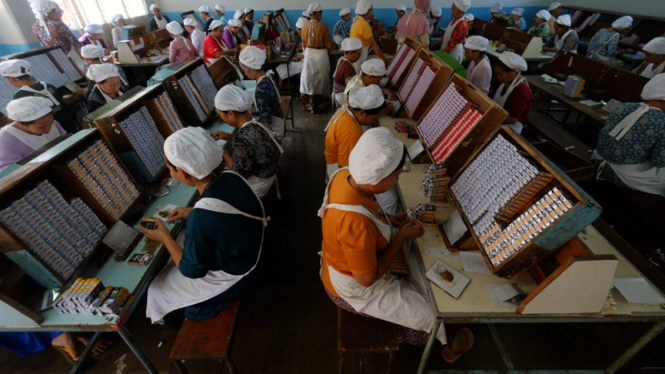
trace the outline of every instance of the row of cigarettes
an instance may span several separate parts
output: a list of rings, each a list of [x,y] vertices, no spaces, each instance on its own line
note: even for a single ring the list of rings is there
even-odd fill
[[[37,81],[50,83],[57,88],[64,86],[71,81],[67,75],[67,74],[61,72],[55,65],[46,53],[23,58],[30,63],[32,68],[32,74]]]
[[[458,85],[451,81],[448,86],[437,100],[432,108],[421,121],[418,127],[428,148],[434,148],[448,128],[454,124],[464,110],[475,105],[460,93],[460,89]]]
[[[67,291],[66,291],[54,302],[53,307],[62,314],[75,313],[90,315],[98,315],[100,314],[112,317],[121,317],[131,306],[135,298],[128,290],[123,287],[106,286],[97,278],[85,279],[78,278]]]
[[[211,111],[215,111],[214,99],[218,91],[210,74],[205,65],[206,64],[201,64],[200,66],[193,70],[190,76],[193,83],[196,89],[200,94],[209,112]],[[273,78],[268,77],[269,80]]]
[[[141,107],[140,110],[132,114],[126,119],[120,122],[121,127],[127,137],[151,176],[154,178],[162,172],[166,166],[163,154],[163,149],[164,139],[157,129],[155,124],[146,107]]]
[[[573,207],[572,203],[564,196],[560,190],[555,187],[552,190],[505,228],[501,229],[497,223],[486,233],[479,238],[490,260],[495,267],[504,262],[548,228]]]
[[[528,203],[533,199],[535,195],[543,189],[554,178],[552,174],[545,172],[539,172],[537,176],[533,179],[499,211],[498,216],[505,221],[509,221],[511,219]]]
[[[436,216],[437,208],[435,205],[427,204],[419,204],[414,210],[408,209],[407,212],[407,218],[415,218],[421,223],[426,226],[436,226]]]
[[[144,102],[149,110],[158,127],[164,124],[168,127],[168,131],[165,133],[173,133],[185,127],[180,118],[176,110],[172,101],[166,92],[164,92],[152,100]]]
[[[408,51],[412,49],[406,44],[402,44],[402,45],[389,66],[387,70],[387,75],[392,78],[395,74],[403,62],[405,57],[408,55]]]
[[[178,80],[178,83],[187,97],[191,105],[197,113],[198,119],[199,121],[203,121],[206,117],[206,113],[202,107],[195,94],[196,89],[191,85],[191,81],[186,76]]]
[[[59,48],[48,52],[58,63],[63,70],[71,82],[81,79],[83,77],[80,72],[72,62],[67,56],[61,48]]]
[[[422,183],[422,191],[425,196],[428,197],[431,203],[443,203],[446,201],[449,179],[446,175],[448,169],[442,164],[433,164],[428,167],[426,175]]]

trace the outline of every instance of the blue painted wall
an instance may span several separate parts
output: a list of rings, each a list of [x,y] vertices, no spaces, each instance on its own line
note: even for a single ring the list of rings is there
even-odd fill
[[[4,44],[0,45],[0,56],[3,56],[24,51],[32,49],[39,48],[41,43],[37,42],[36,43],[26,44]]]

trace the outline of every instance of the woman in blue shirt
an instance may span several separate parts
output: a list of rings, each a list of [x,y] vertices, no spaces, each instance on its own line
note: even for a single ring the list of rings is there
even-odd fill
[[[623,54],[623,50],[619,50],[618,47],[619,41],[621,37],[632,25],[633,19],[629,16],[625,16],[614,21],[611,28],[603,29],[597,32],[590,41],[586,56],[592,59],[602,62],[614,65],[620,65],[622,61],[614,57]]]

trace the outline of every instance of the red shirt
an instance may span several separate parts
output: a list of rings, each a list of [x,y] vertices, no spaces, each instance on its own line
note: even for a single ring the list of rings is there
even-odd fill
[[[221,39],[216,39],[212,34],[208,34],[205,39],[203,44],[203,48],[205,63],[211,63],[210,59],[216,59],[217,53],[224,50],[228,49],[225,42]]]
[[[444,50],[445,53],[450,53],[451,51],[456,45],[464,43],[468,34],[468,25],[467,21],[463,19],[456,25],[453,31],[450,39],[447,45]],[[447,27],[451,27],[456,20],[452,20]]]
[[[504,109],[509,113],[509,116],[515,118],[523,124],[526,124],[530,112],[533,99],[533,92],[526,81],[514,88],[514,89],[508,97],[504,105]],[[492,90],[492,91],[488,97],[493,98],[500,84]],[[504,88],[507,90],[507,84]]]

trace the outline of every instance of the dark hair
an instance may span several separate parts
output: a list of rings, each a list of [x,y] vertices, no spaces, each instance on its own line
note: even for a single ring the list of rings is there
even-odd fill
[[[15,77],[17,80],[29,80],[31,79],[31,75],[30,74],[26,74],[21,76]]]
[[[310,13],[310,17],[313,15],[315,15],[322,12],[323,11],[318,11],[316,12]]]
[[[374,115],[378,114],[386,107],[387,103],[384,99],[384,103],[380,106],[376,108],[367,110],[363,109],[360,109],[351,107],[351,109],[355,110],[356,111],[365,111],[366,114],[371,116]]]
[[[401,169],[402,169],[406,162],[406,156],[408,152],[406,146],[403,146],[403,154],[400,162],[393,172],[391,174],[396,172]]]
[[[36,123],[36,121],[46,117],[46,116],[51,115],[53,114],[52,110],[51,112],[45,115],[44,116],[34,120],[30,121],[22,122],[24,121],[19,121],[22,125],[27,126],[31,125]]]
[[[503,61],[499,60],[497,60],[495,66],[495,67],[499,67],[502,70],[506,72],[510,72],[515,69],[513,69],[507,66]]]

